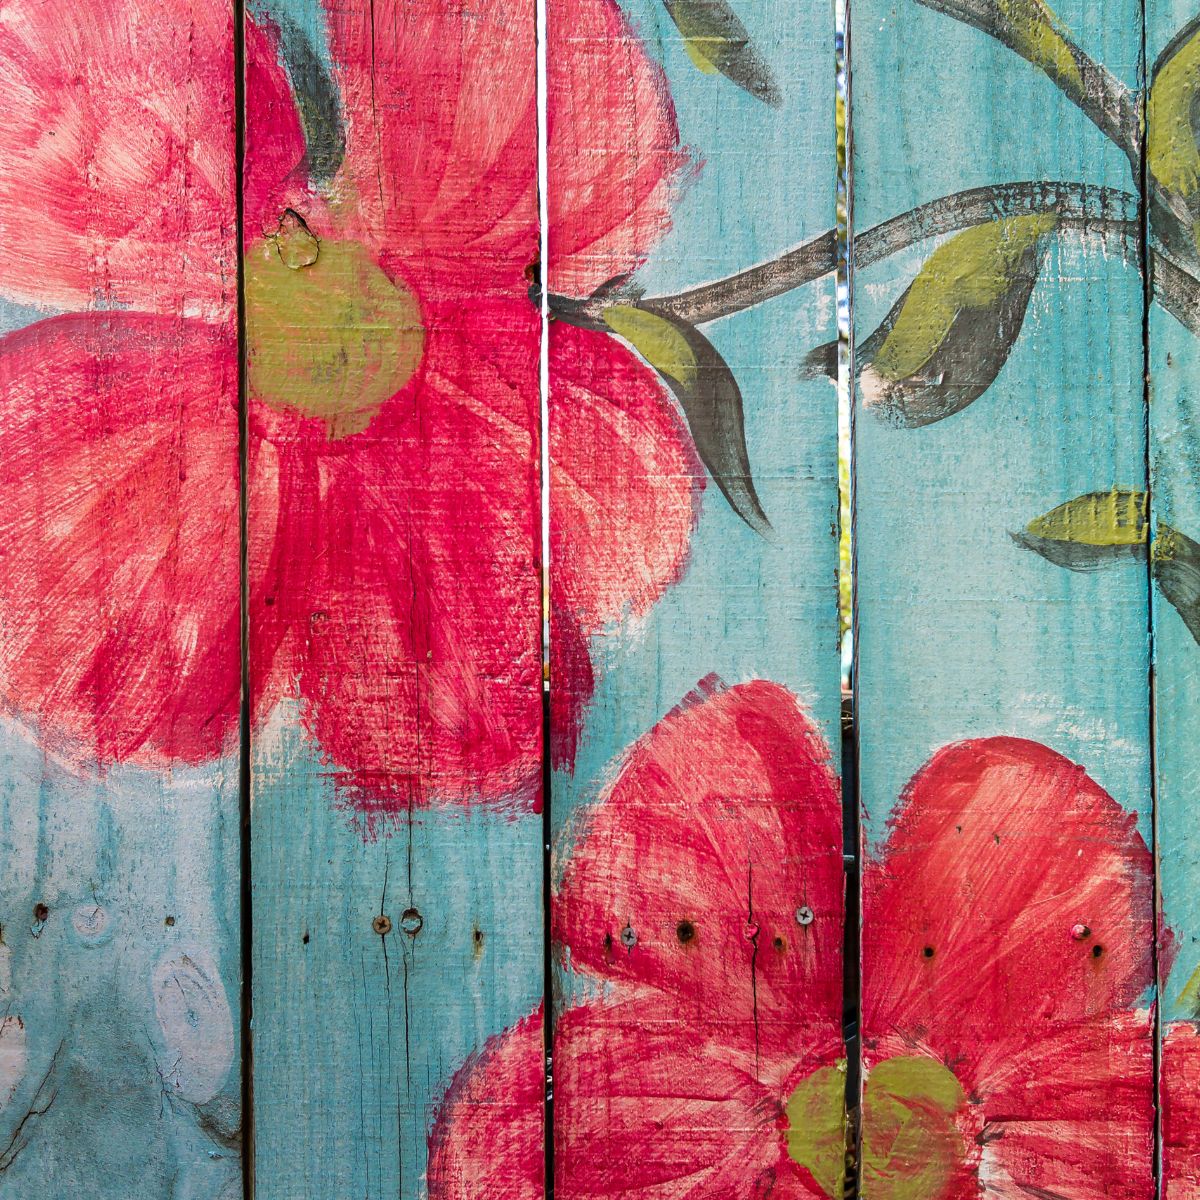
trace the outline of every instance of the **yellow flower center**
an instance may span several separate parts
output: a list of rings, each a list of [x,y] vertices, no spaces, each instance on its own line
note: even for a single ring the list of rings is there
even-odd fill
[[[331,439],[364,431],[383,404],[410,380],[420,365],[425,336],[415,296],[384,273],[369,251],[357,241],[318,240],[299,216],[289,210],[280,221],[279,232],[252,245],[245,257],[245,284],[249,379],[253,395],[272,407],[293,410],[324,421]]]
[[[968,1151],[955,1119],[964,1102],[962,1088],[952,1072],[934,1059],[916,1056],[887,1059],[871,1069],[863,1094],[861,1142],[861,1191],[872,1200],[936,1200],[945,1195]],[[829,1197],[841,1197],[844,1187],[846,1139],[844,1117],[845,1065],[818,1070],[801,1082],[786,1103],[788,1153],[795,1162],[808,1169],[817,1183]]]

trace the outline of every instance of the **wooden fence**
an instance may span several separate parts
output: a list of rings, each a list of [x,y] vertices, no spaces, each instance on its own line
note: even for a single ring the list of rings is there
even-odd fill
[[[1200,1198],[1200,125],[1200,19],[1183,0],[855,0],[850,19],[849,271],[839,272],[835,12],[818,0],[248,0],[0,0],[0,1198],[16,1200],[532,1200],[536,1198],[990,1200]]]

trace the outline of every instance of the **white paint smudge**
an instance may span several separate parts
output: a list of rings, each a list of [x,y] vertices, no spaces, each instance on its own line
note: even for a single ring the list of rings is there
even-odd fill
[[[186,1100],[199,1104],[206,1103],[218,1093],[230,1070],[234,1055],[234,1032],[232,1015],[222,982],[211,957],[202,951],[193,950],[187,953],[173,953],[160,960],[154,972],[152,984],[156,1017],[161,1031],[164,1045],[160,1053],[160,1067],[165,1083]]]
[[[9,1016],[0,1021],[0,1111],[4,1108],[12,1099],[27,1070],[27,1039],[23,1020],[18,1016]]]

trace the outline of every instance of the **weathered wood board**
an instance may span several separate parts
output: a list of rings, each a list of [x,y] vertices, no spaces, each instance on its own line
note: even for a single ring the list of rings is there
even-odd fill
[[[0,1196],[33,1200],[72,1195],[124,1200],[131,1194],[229,1200],[241,1195],[240,957],[238,843],[239,588],[234,33],[232,4],[209,0],[18,2],[0,9],[0,232],[6,249],[0,267],[0,429],[0,882]]]
[[[553,1062],[555,1187],[562,1195],[669,1194],[753,1195],[816,1186],[834,1192],[843,1167],[842,896],[837,558],[837,400],[832,381],[799,378],[800,352],[835,336],[832,273],[769,303],[753,287],[716,302],[689,293],[828,233],[835,223],[832,12],[768,0],[733,4],[754,56],[740,59],[701,22],[717,6],[624,4],[626,22],[582,28],[583,6],[551,0],[549,98],[550,289],[558,299],[550,334],[552,815],[554,828],[552,947],[558,978]],[[600,329],[578,328],[570,304],[650,255],[633,288],[609,290]],[[632,188],[620,175],[626,160],[669,181],[629,217]],[[583,421],[629,430],[624,457],[584,432]],[[686,345],[682,381],[655,339],[670,328]],[[746,457],[741,461],[729,400],[730,378],[741,393]],[[604,164],[611,182],[600,197],[583,185]]]
[[[541,655],[539,582],[538,409],[539,313],[528,295],[528,266],[537,261],[535,8],[531,0],[494,0],[474,6],[334,0],[324,6],[259,4],[247,17],[246,300],[249,398],[248,599],[251,703],[255,1179],[257,1196],[422,1197],[435,1107],[468,1054],[540,1000],[542,989]],[[541,1094],[541,1055],[536,1036],[521,1063]]]
[[[1168,238],[1173,206],[1193,204],[1190,187],[1180,183],[1177,167],[1196,158],[1195,132],[1177,122],[1178,106],[1195,94],[1196,19],[1195,7],[1169,0],[1156,0],[1146,6],[1147,59],[1151,93],[1147,139],[1147,185],[1153,201],[1154,284],[1160,300],[1149,311],[1147,364],[1151,445],[1151,568],[1155,670],[1155,779],[1163,935],[1160,940],[1162,1157],[1163,1195],[1177,1200],[1200,1192],[1200,1058],[1195,1029],[1200,1016],[1200,914],[1195,899],[1200,870],[1200,841],[1195,833],[1200,767],[1195,741],[1200,713],[1200,611],[1197,607],[1200,528],[1200,446],[1198,442],[1196,390],[1200,361],[1195,338],[1200,327],[1200,270],[1194,246]]]
[[[884,1180],[904,1176],[919,1196],[978,1186],[998,1195],[1150,1195],[1154,1185],[1153,939],[1148,590],[1144,551],[1146,464],[1142,358],[1143,298],[1136,251],[1140,166],[1135,99],[1142,45],[1139,5],[1068,3],[1055,16],[1043,4],[982,0],[865,0],[852,10],[856,367],[857,716],[866,829],[862,940],[864,1071],[861,1195],[894,1195]],[[915,1111],[918,1134],[895,1141],[898,1120]],[[880,233],[880,221],[930,206]]]

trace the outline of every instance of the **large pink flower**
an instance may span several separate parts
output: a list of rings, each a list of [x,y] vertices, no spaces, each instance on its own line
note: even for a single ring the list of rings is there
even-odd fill
[[[657,1200],[839,1196],[845,1143],[841,1119],[845,1084],[839,1030],[841,916],[837,794],[818,741],[781,689],[756,683],[731,690],[668,718],[635,750],[575,851],[556,902],[556,929],[572,969],[604,986],[557,1021],[554,1058],[556,1191],[565,1197],[642,1197]],[[936,754],[906,790],[886,844],[864,879],[862,1188],[875,1199],[1150,1197],[1152,1193],[1152,1021],[1141,999],[1151,980],[1152,862],[1133,822],[1078,766],[1033,742],[997,737],[954,745]],[[431,1144],[430,1187],[433,1200],[534,1200],[540,1178],[540,1093],[523,1117],[493,1105],[540,1054],[540,1026],[530,1021],[497,1038],[455,1080],[437,1118]],[[494,1156],[493,1112],[507,1121],[503,1158]],[[799,904],[811,909],[811,923],[798,928],[792,915]],[[625,928],[637,934],[628,950],[619,935]]]
[[[249,613],[252,701],[259,718],[291,692],[344,788],[369,808],[444,797],[527,800],[536,790],[540,753],[537,312],[527,293],[537,253],[535,31],[529,4],[500,0],[470,9],[436,0],[377,0],[371,5],[325,5],[346,153],[330,179],[306,140],[274,28],[248,24],[244,255],[249,350]],[[0,408],[6,440],[0,473],[0,697],[8,710],[37,723],[48,746],[79,761],[196,762],[227,748],[236,734],[239,687],[237,381],[232,26],[226,7],[192,0],[12,0],[0,25],[0,97],[7,101],[0,186],[0,291],[20,299],[84,312],[43,321],[6,338],[0,354]],[[570,403],[551,444],[556,481],[570,483],[572,534],[556,544],[557,590],[582,640],[628,608],[645,608],[682,569],[699,476],[679,415],[651,373],[611,338],[565,329],[552,346],[552,370]],[[668,221],[669,190],[684,161],[663,80],[611,0],[557,5],[551,31],[553,263],[556,286],[582,291],[636,267]],[[588,472],[596,454],[619,466],[599,478]],[[619,537],[594,514],[620,514]]]

